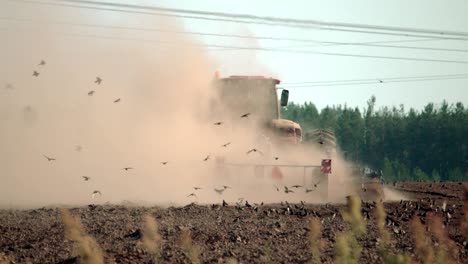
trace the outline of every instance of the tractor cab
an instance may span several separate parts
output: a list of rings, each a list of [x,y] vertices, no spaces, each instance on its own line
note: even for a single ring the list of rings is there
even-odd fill
[[[298,144],[302,142],[302,130],[299,124],[289,120],[283,119],[273,119],[271,122],[271,129],[272,129],[276,139],[280,142],[288,143],[293,144]]]

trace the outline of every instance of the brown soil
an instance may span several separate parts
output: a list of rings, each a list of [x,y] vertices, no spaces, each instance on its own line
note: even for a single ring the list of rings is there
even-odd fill
[[[345,205],[297,205],[275,204],[254,206],[252,200],[252,206],[239,209],[232,205],[223,208],[220,204],[210,205],[196,205],[192,204],[182,207],[138,207],[114,205],[92,206],[69,209],[72,214],[79,217],[87,232],[97,240],[103,250],[106,263],[153,263],[152,257],[141,245],[141,230],[145,213],[150,213],[157,220],[163,241],[160,263],[190,263],[189,257],[183,250],[180,243],[180,237],[183,230],[189,229],[194,242],[200,249],[200,258],[203,263],[218,263],[232,258],[242,263],[262,263],[270,261],[274,263],[305,263],[311,260],[309,243],[307,238],[309,221],[312,217],[318,217],[322,223],[322,240],[324,246],[321,257],[322,263],[332,263],[335,253],[335,239],[339,233],[348,230],[340,212]],[[407,195],[412,195],[417,199],[412,201],[390,202],[384,204],[387,214],[387,229],[391,232],[392,240],[389,250],[393,253],[402,253],[414,255],[414,246],[409,227],[409,221],[414,216],[419,216],[425,224],[429,215],[433,214],[441,216],[451,239],[455,242],[457,253],[456,259],[460,263],[468,263],[468,250],[459,228],[463,220],[463,185],[456,183],[418,183],[409,182],[395,184],[394,188],[405,191]],[[30,210],[0,210],[0,251],[16,263],[24,263],[28,261],[35,263],[79,263],[79,259],[72,254],[73,242],[65,239],[63,226],[58,208],[42,208]],[[358,241],[363,248],[360,263],[382,263],[377,253],[377,246],[380,241],[375,220],[375,204],[365,202],[361,208],[367,224],[367,233]],[[446,200],[446,208],[445,213],[441,207]],[[393,188],[393,182],[387,185]]]

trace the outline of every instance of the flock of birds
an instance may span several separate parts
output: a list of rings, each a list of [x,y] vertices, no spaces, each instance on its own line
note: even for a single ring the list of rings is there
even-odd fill
[[[219,188],[214,188],[214,190],[217,194],[221,195],[228,189],[232,189],[230,186],[223,185]],[[298,185],[294,185],[290,187],[284,185],[284,193],[288,194],[295,192],[290,188],[301,188],[302,186]],[[246,154],[257,153],[261,155],[265,155],[262,151],[256,148],[252,148],[247,151]],[[187,197],[197,198],[196,192],[204,188],[198,187],[193,187],[195,192],[190,193]],[[96,85],[100,85],[103,81],[101,77],[97,76],[94,82]],[[102,195],[101,191],[95,189],[92,193],[92,198],[94,199],[96,195]],[[56,158],[45,155],[42,156],[47,159],[48,162],[52,162],[56,161]],[[37,67],[45,67],[48,63],[44,60],[41,60]],[[32,76],[35,77],[39,77],[40,73],[39,69],[33,71]],[[222,126],[225,122],[223,121],[213,122],[213,125],[218,126]],[[240,116],[240,118],[248,118],[252,113],[245,113]],[[13,84],[7,83],[5,87],[7,89],[14,89]],[[89,97],[95,95],[95,90],[91,90],[87,93]],[[202,160],[205,162],[211,159],[210,153]],[[90,181],[92,177],[86,176],[82,176],[84,181]],[[314,191],[314,189],[309,189],[305,186],[305,193],[308,193]],[[225,148],[231,145],[231,141],[227,143],[220,145]],[[123,170],[127,171],[135,169],[132,167],[124,167]],[[77,151],[81,151],[83,146],[76,146],[75,149]],[[163,165],[167,165],[170,161],[161,161],[160,163]],[[112,102],[117,103],[121,101],[121,98],[117,98]],[[280,188],[274,184],[275,189],[279,192]],[[275,160],[279,160],[279,157],[276,156],[272,158]],[[318,182],[314,184],[314,188],[317,188]],[[223,205],[225,202],[223,199]]]
[[[102,82],[103,81],[101,77],[97,76],[94,82],[95,84],[100,85]],[[39,77],[40,73],[39,70],[34,70],[32,74],[33,77]],[[47,64],[45,60],[41,60],[39,64],[38,65],[39,67],[43,67]],[[92,96],[95,94],[95,90],[90,90],[87,94],[89,95],[87,96]],[[113,103],[117,103],[121,101],[121,98],[114,99]],[[6,88],[9,89],[13,88],[14,87],[10,84],[6,84]]]

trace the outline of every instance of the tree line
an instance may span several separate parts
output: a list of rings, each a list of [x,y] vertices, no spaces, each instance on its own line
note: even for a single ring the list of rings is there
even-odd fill
[[[352,108],[346,105],[328,106],[319,111],[313,103],[296,104],[292,102],[282,109],[282,117],[300,123],[304,132],[317,128],[330,129],[334,131],[338,146],[346,159],[371,168],[375,170],[382,170],[387,181],[459,181],[468,180],[468,110],[462,103],[448,104],[445,100],[439,104],[429,103],[420,111],[413,109],[405,110],[404,106],[375,108],[376,99],[373,95],[368,101],[366,107],[361,111],[358,107]]]

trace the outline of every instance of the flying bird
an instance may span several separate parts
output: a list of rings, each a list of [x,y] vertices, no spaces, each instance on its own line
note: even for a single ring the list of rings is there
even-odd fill
[[[83,176],[81,177],[85,180],[83,181],[89,181],[91,178],[87,176]]]
[[[42,59],[38,65],[41,66],[47,65],[45,64],[47,63],[43,60]]]
[[[94,192],[93,190],[92,196],[94,200],[95,195],[98,194],[101,196],[102,196],[102,194],[99,190],[95,190]]]
[[[280,158],[278,157],[274,157],[275,160],[278,160]]]
[[[220,195],[223,193],[225,189],[218,189],[214,188],[214,191],[218,193]]]
[[[232,142],[228,142],[224,144],[221,146],[225,147],[229,146],[231,143]]]
[[[36,71],[34,71],[32,75],[36,77],[39,76],[40,73]]]
[[[243,114],[240,118],[246,118],[252,114],[250,113],[245,113],[247,114]]]
[[[116,99],[112,102],[117,103],[121,101],[121,99],[119,98]]]
[[[88,92],[88,96],[93,96],[93,95],[95,92],[96,91],[92,90]]]
[[[293,193],[295,192],[291,190],[286,186],[284,186],[284,192],[287,193]]]
[[[279,193],[279,187],[276,186],[276,185],[273,185],[276,189]]]
[[[314,191],[311,189],[305,188],[305,193],[308,193]]]
[[[165,161],[161,162],[162,165],[166,165],[168,162],[169,161]]]
[[[94,83],[98,84],[99,86],[101,84],[102,80],[100,77],[96,77],[96,79]]]
[[[262,153],[260,150],[253,148],[254,149],[251,149],[245,153],[248,154],[249,154],[253,152],[258,152],[258,153],[263,155],[263,151]]]
[[[42,155],[49,161],[54,161],[57,159],[49,157],[45,155]]]
[[[208,161],[210,157],[210,155],[208,155],[202,160],[204,161]]]
[[[197,198],[196,194],[194,193],[189,194],[187,197],[192,197],[190,196]]]
[[[225,189],[229,189],[227,188],[232,189],[231,187],[224,185],[221,186]]]
[[[193,188],[195,191],[203,189],[204,188],[198,187],[193,187]]]
[[[299,188],[303,186],[300,185],[294,185],[290,187],[294,188]]]
[[[127,167],[123,168],[123,170],[127,171],[133,169],[132,167]]]
[[[75,149],[78,153],[79,152],[82,150],[82,146],[81,145],[77,145],[76,147],[75,145]]]
[[[381,79],[377,80],[380,82],[378,83],[383,83],[383,80],[379,80]]]
[[[213,124],[218,126],[223,124],[225,122],[216,122]]]
[[[317,188],[317,186],[320,182],[320,179],[318,182],[314,184],[314,187]]]

